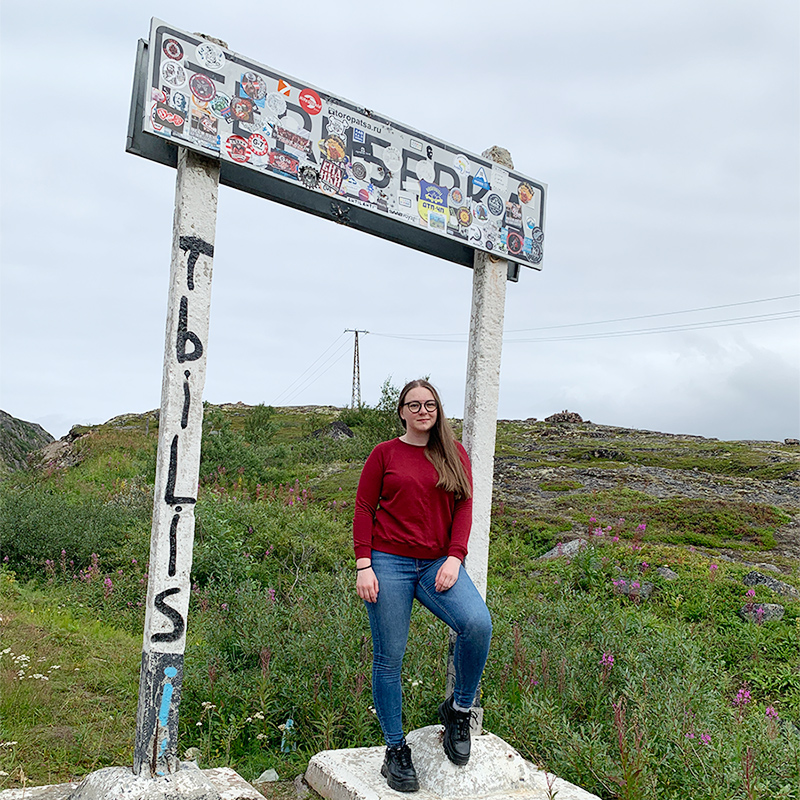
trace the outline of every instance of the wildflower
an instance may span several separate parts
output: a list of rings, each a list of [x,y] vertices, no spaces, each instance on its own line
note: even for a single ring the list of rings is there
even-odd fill
[[[636,591],[640,588],[640,582],[635,580],[631,582],[631,590],[635,592]]]
[[[746,591],[747,596],[751,598],[755,596],[755,589],[751,588]]]
[[[227,611],[229,607],[227,603],[223,603],[221,606],[221,608],[223,611]]]
[[[645,571],[649,568],[649,566],[648,562],[642,562],[641,567],[642,570]]]
[[[765,715],[768,719],[772,719],[777,720],[778,716],[777,711],[772,706],[768,706],[765,710]]]
[[[756,623],[759,625],[762,625],[765,612],[763,606],[759,605],[756,609]]]
[[[636,530],[640,533],[644,533],[646,530],[646,523],[642,523],[637,526]]]
[[[609,669],[613,666],[614,662],[614,658],[612,653],[608,651],[605,651],[602,656],[600,662],[599,662],[602,667]]]
[[[258,740],[262,740],[266,738],[266,734],[262,733],[260,733],[256,735],[256,739]]]
[[[690,739],[694,739],[695,737],[694,733],[693,732],[689,732],[685,734],[685,738]]]
[[[198,721],[195,725],[199,727],[202,726],[202,721]]]
[[[616,535],[612,537],[611,536],[611,541],[615,543],[618,542],[619,542],[619,537],[620,536]]]
[[[113,583],[111,578],[107,576],[104,580],[104,598],[108,598],[112,593],[114,588]]]
[[[734,705],[742,708],[748,704],[751,700],[751,695],[748,689],[741,687],[733,701]]]
[[[703,744],[707,746],[711,744],[711,738],[710,734],[706,733],[700,735],[700,739]]]
[[[261,720],[265,719],[264,715],[260,710],[253,715],[255,719]]]
[[[710,566],[710,570],[713,575],[718,569],[718,565],[713,563]]]
[[[270,598],[270,602],[275,603],[276,593],[274,589],[270,587],[269,589],[268,587],[268,593]]]

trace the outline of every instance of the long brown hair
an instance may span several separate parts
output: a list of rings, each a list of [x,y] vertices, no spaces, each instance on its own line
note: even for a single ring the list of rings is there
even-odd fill
[[[434,466],[439,476],[437,486],[449,492],[453,492],[458,499],[469,498],[472,494],[470,483],[459,453],[451,427],[444,414],[441,400],[435,387],[425,379],[417,379],[406,384],[399,395],[397,411],[402,425],[406,429],[406,423],[400,414],[405,402],[405,398],[409,391],[415,388],[424,388],[430,391],[437,403],[437,414],[435,424],[430,430],[428,442],[425,447],[425,456]]]

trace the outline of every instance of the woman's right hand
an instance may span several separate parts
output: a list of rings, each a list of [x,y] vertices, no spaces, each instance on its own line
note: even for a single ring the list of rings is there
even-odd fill
[[[379,589],[378,579],[372,567],[368,567],[357,572],[357,581],[356,588],[358,596],[363,600],[370,603],[376,603]]]

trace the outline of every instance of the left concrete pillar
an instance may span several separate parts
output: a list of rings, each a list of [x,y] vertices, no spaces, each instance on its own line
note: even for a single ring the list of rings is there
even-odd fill
[[[202,397],[205,375],[220,163],[180,147],[178,160],[169,292],[149,570],[133,769],[134,774],[152,778],[176,771],[179,765],[177,738],[190,589],[190,582],[202,429]]]

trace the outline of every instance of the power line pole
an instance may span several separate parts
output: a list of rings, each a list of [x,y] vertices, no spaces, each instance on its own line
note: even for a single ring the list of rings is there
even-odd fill
[[[359,349],[359,333],[368,334],[369,332],[365,330],[345,329],[345,332],[354,332],[354,350],[353,373],[352,387],[351,408],[360,408],[362,404],[361,399],[360,372]]]

